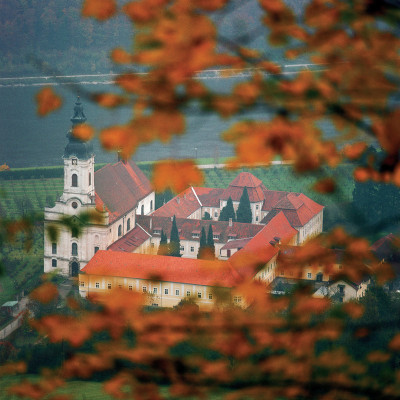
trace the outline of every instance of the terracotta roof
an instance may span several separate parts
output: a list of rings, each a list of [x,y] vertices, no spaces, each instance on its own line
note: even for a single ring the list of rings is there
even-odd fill
[[[148,179],[132,160],[126,163],[121,161],[113,165],[109,164],[95,172],[94,181],[95,179],[96,200],[96,204],[104,203],[106,209],[110,214],[110,223],[134,208],[138,202],[152,192],[152,188]]]
[[[385,261],[400,261],[400,238],[395,235],[391,233],[381,238],[371,245],[371,249],[375,254],[377,258],[381,260],[385,259]]]
[[[279,251],[279,247],[270,243],[271,241],[275,241],[274,237],[279,237],[282,244],[287,244],[298,234],[297,230],[292,227],[286,218],[283,212],[280,212],[254,237],[250,240],[244,248],[234,254],[229,260],[232,265],[239,273],[245,279],[253,278],[256,273],[259,266],[263,266],[275,256]]]
[[[236,186],[244,188],[244,187],[251,188],[255,188],[261,185],[262,185],[262,181],[249,172],[240,172],[230,184],[229,186]]]
[[[199,241],[201,237],[193,238],[193,233],[199,234],[203,226],[207,234],[210,223],[213,229],[213,233],[221,235],[219,239],[214,239],[215,243],[226,243],[229,239],[233,237],[237,239],[244,238],[254,237],[257,233],[263,229],[263,225],[233,222],[231,227],[228,221],[212,221],[180,218],[176,218],[177,227],[179,231],[179,235],[182,240],[188,240]],[[160,236],[154,233],[154,229],[163,230],[169,238],[172,226],[172,218],[155,216],[153,215],[136,215],[136,222],[142,226],[145,230],[154,236]]]
[[[123,277],[141,279],[151,279],[169,282],[185,283],[210,286],[231,287],[236,285],[240,277],[227,261],[212,261],[174,257],[133,253],[119,252],[109,250],[105,251],[99,250],[89,262],[80,272],[91,275],[102,276]]]
[[[221,250],[236,249],[240,249],[244,247],[252,238],[242,238],[244,239],[231,240],[226,243],[221,249]]]
[[[147,240],[152,237],[144,231],[141,227],[137,225],[137,226],[121,238],[112,244],[108,248],[109,250],[118,251],[132,252]]]
[[[293,227],[299,227],[303,226],[308,222],[316,215],[323,210],[324,206],[318,204],[303,194],[293,193],[287,193],[271,210],[261,222],[263,224],[267,224],[281,211],[284,213],[287,219]]]
[[[176,196],[168,202],[161,207],[156,210],[152,213],[153,216],[168,217],[175,215],[177,219],[178,218],[187,218],[193,213],[201,207],[200,203],[193,192],[192,188],[188,188]]]
[[[224,191],[224,189],[220,188],[211,188],[195,187],[197,188],[193,188],[193,189],[196,193],[203,207],[218,207],[219,209],[220,203],[220,199]]]
[[[269,211],[283,198],[287,196],[290,192],[280,191],[265,190],[263,191],[264,195],[264,202],[262,208],[263,211]]]

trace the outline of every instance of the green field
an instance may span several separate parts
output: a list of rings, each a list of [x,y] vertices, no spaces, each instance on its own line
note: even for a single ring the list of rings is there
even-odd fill
[[[341,192],[333,195],[322,195],[312,190],[312,185],[319,179],[311,174],[295,174],[289,165],[275,165],[268,167],[236,170],[214,169],[203,170],[205,178],[204,186],[226,188],[240,171],[249,171],[261,180],[268,189],[301,192],[321,204],[326,205],[351,201],[354,182],[352,175],[353,165],[341,165],[334,170],[325,169],[324,174],[335,178]],[[42,178],[0,180],[0,217],[15,218],[31,211],[37,211],[42,212],[46,206],[53,206],[56,199],[63,192],[63,178]],[[144,171],[148,177],[151,173],[150,168],[145,168]]]

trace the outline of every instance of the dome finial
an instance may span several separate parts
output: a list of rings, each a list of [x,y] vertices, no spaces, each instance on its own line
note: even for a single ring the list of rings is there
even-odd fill
[[[82,104],[80,100],[80,96],[77,96],[76,103],[75,101],[74,113],[72,117],[71,118],[71,122],[75,125],[84,123],[86,121],[86,117],[84,113]]]

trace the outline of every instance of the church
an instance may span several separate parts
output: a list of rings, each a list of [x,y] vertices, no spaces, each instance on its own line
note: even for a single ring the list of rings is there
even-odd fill
[[[190,187],[155,211],[155,194],[148,179],[133,161],[119,161],[114,164],[109,164],[94,172],[94,156],[92,144],[78,139],[71,134],[74,127],[87,121],[79,97],[75,104],[71,129],[67,134],[68,142],[63,153],[64,167],[64,192],[52,208],[45,208],[45,232],[52,226],[57,227],[59,232],[58,241],[52,241],[47,234],[44,240],[44,273],[55,271],[66,276],[77,276],[82,269],[87,274],[97,260],[109,262],[112,270],[117,256],[122,260],[126,258],[137,264],[143,263],[143,268],[152,268],[157,264],[182,263],[196,269],[201,229],[212,227],[216,259],[233,262],[250,249],[253,254],[262,253],[269,254],[266,264],[269,271],[262,276],[268,283],[274,279],[278,243],[298,245],[322,232],[323,216],[323,207],[301,193],[269,190],[261,181],[249,172],[240,172],[226,189],[218,188]],[[251,223],[218,220],[222,209],[230,198],[236,211],[245,188],[248,193],[252,215]],[[156,256],[163,230],[169,237],[173,215],[176,219],[180,240],[180,255],[186,261]],[[66,215],[78,223],[83,212],[91,212],[98,216],[85,227],[79,236],[73,234],[69,228],[60,222]],[[100,289],[107,283],[94,282],[94,288]],[[174,276],[178,281],[191,275],[187,273],[180,277]],[[123,275],[127,271],[118,269],[118,273]],[[140,253],[131,256],[126,253]],[[238,264],[235,269],[241,270]],[[264,248],[270,249],[265,253]]]
[[[64,187],[62,195],[52,208],[45,208],[44,217],[45,233],[50,225],[56,226],[59,232],[57,242],[51,241],[49,237],[45,234],[44,245],[44,272],[57,271],[66,276],[77,276],[80,270],[85,266],[98,250],[104,250],[135,227],[137,214],[146,215],[154,211],[155,195],[150,183],[147,178],[135,163],[120,161],[113,165],[109,164],[94,172],[95,165],[93,147],[91,142],[84,142],[74,137],[72,133],[74,126],[84,123],[86,119],[81,101],[78,96],[71,121],[73,125],[67,134],[68,142],[64,150],[63,158],[64,162]],[[83,212],[92,212],[98,214],[99,223],[92,223],[83,229],[82,235],[75,237],[67,227],[56,223],[66,215],[78,219]]]

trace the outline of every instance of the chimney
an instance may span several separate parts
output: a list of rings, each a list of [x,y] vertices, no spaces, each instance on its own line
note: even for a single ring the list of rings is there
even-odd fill
[[[171,218],[171,223],[173,221],[173,217],[169,217]]]
[[[232,227],[233,226],[233,222],[232,218],[229,218],[229,226]]]
[[[181,203],[180,202],[180,198],[178,196],[176,199],[177,204]]]

